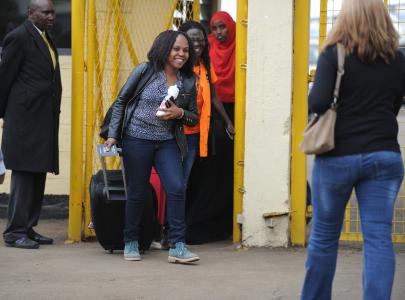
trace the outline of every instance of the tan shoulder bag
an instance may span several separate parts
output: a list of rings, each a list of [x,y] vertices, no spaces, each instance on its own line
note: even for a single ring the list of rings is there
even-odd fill
[[[330,108],[324,113],[316,116],[309,122],[304,131],[303,139],[299,149],[306,154],[321,154],[333,150],[335,146],[335,140],[334,136],[335,132],[336,112],[341,80],[344,73],[345,50],[342,44],[338,43],[337,45],[338,67],[333,98]]]

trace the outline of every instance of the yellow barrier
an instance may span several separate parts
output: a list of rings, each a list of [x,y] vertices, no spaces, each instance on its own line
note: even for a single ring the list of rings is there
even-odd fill
[[[81,0],[72,0],[72,90],[72,106],[71,151],[70,186],[69,211],[68,238],[68,242],[76,242],[80,241],[81,235],[82,220],[83,178],[83,135],[84,77],[84,36],[85,2]]]
[[[294,49],[293,64],[294,68],[293,89],[292,134],[292,139],[291,186],[291,244],[304,246],[306,242],[306,157],[299,149],[299,145],[302,139],[302,133],[307,123],[307,111],[308,75],[309,37],[310,0],[302,0],[296,2],[294,10]]]
[[[243,182],[244,170],[244,157],[245,135],[245,108],[246,86],[246,71],[247,55],[246,51],[247,47],[248,4],[248,0],[238,0],[237,5],[236,36],[236,57],[235,80],[238,84],[235,85],[235,128],[234,165],[234,205],[233,228],[233,242],[235,243],[241,241],[241,229],[238,220],[238,216],[242,214],[243,210],[244,180]]]

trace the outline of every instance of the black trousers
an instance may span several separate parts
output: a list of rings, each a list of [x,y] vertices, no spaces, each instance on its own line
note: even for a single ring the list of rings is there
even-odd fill
[[[190,177],[186,200],[186,242],[189,244],[198,244],[227,239],[232,234],[233,222],[233,179],[234,143],[226,134],[223,122],[218,122],[214,125],[215,135],[215,154],[203,159],[196,158]],[[234,104],[223,103],[224,107],[229,117],[234,121]]]
[[[22,237],[26,236],[29,231],[35,226],[37,225],[41,210],[45,187],[46,173],[37,173],[13,170],[11,176],[11,181],[10,196],[8,208],[8,222],[3,235],[5,242],[11,243]]]

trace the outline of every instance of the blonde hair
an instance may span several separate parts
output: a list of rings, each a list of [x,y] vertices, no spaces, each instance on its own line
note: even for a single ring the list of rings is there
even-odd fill
[[[344,0],[342,6],[341,10],[336,22],[324,43],[323,50],[327,47],[338,43],[342,43],[347,53],[356,52],[358,56],[363,62],[370,63],[376,60],[380,56],[387,64],[393,59],[398,48],[399,35],[393,25],[387,10],[382,0]]]

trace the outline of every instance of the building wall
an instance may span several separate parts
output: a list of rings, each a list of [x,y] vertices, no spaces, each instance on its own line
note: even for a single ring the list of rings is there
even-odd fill
[[[262,214],[276,212],[289,212],[290,144],[291,89],[292,85],[293,0],[279,1],[255,0],[249,0],[248,7],[247,74],[246,115],[244,185],[245,192],[243,202],[243,223],[242,236],[243,244],[247,246],[288,246],[289,219],[288,215],[275,218],[273,224],[265,220]]]
[[[69,195],[69,186],[70,156],[70,144],[71,136],[70,138],[71,116],[71,80],[72,60],[70,55],[67,56],[60,56],[59,58],[61,69],[62,84],[63,88],[61,111],[59,136],[60,160],[60,174],[56,176],[52,174],[47,174],[47,179],[45,193],[48,194]],[[10,183],[10,171],[7,172],[4,184],[0,186],[0,193],[9,193]]]

